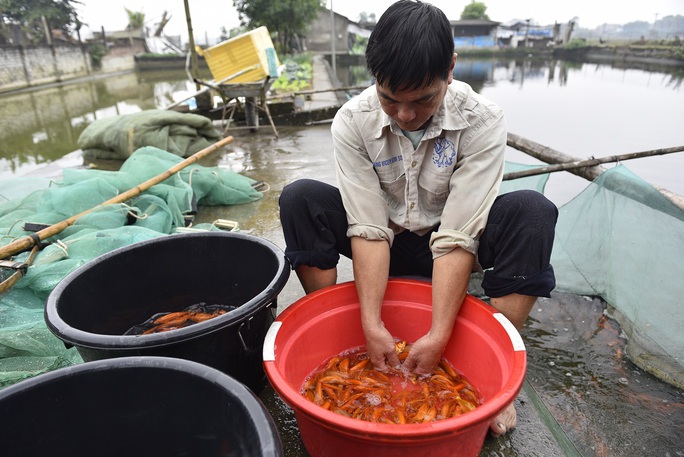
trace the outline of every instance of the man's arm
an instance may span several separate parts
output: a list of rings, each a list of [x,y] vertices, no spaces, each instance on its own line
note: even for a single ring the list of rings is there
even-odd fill
[[[381,309],[389,274],[390,252],[389,244],[383,240],[370,241],[360,237],[351,237],[354,276],[361,309],[361,321],[370,360],[375,368],[385,372],[389,367],[398,368],[400,364],[395,351],[394,337],[387,331],[381,319]]]
[[[439,361],[451,335],[458,312],[465,297],[474,260],[474,255],[463,249],[457,248],[434,260],[432,282],[432,324],[428,333],[416,341],[412,346],[409,354],[402,367],[404,371],[420,374],[428,374],[433,372]]]
[[[415,342],[404,364],[404,369],[421,374],[431,373],[439,360],[453,329],[453,325],[465,295],[478,245],[477,238],[485,226],[490,209],[498,193],[503,173],[507,133],[503,113],[500,108],[483,99],[464,113],[472,125],[460,143],[457,168],[450,180],[450,192],[440,218],[440,229],[432,234],[430,246],[434,256],[432,284],[433,316],[431,328],[427,334]]]

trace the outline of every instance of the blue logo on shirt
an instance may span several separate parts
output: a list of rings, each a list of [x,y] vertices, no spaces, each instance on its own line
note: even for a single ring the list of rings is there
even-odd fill
[[[433,163],[436,164],[438,168],[445,168],[453,165],[453,162],[456,155],[456,149],[453,142],[445,138],[440,137],[435,140],[434,147],[434,151],[432,157]]]
[[[382,161],[378,161],[374,162],[374,167],[378,168],[391,165],[392,164],[401,161],[403,161],[403,158],[400,154],[399,156],[395,156],[388,159]]]

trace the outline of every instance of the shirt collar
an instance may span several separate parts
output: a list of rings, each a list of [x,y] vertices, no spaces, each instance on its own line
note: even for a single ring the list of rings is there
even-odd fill
[[[425,133],[424,138],[429,139],[440,136],[443,130],[448,130],[452,131],[465,129],[470,125],[463,115],[460,106],[464,103],[467,96],[464,89],[460,85],[464,83],[454,81],[448,88],[441,106],[434,116]],[[380,122],[380,127],[375,134],[375,138],[378,139],[383,135],[383,131],[388,128],[395,134],[400,135],[404,135],[396,123],[382,110],[374,88],[375,95],[372,103],[378,105],[373,107],[379,110],[381,115]]]

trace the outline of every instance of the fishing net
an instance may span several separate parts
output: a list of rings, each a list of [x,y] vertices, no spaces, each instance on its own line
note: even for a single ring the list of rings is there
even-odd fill
[[[78,146],[82,149],[84,157],[88,159],[126,159],[141,146],[152,146],[182,157],[188,157],[217,141],[222,137],[213,125],[211,120],[203,116],[189,113],[181,113],[173,111],[152,109],[139,112],[100,119],[90,124],[81,134],[78,139]]]
[[[127,202],[96,206],[164,172],[184,159],[178,156],[154,147],[139,148],[124,164],[118,172],[87,169],[65,169],[60,180],[36,178],[16,178],[0,182],[0,246],[29,235],[32,229],[38,230],[94,208],[60,233],[46,240],[47,246],[40,250],[24,276],[12,287],[0,295],[0,388],[31,376],[82,361],[75,349],[68,349],[47,329],[43,316],[45,300],[60,280],[86,262],[115,249],[153,238],[171,235],[186,228],[200,205],[235,205],[256,201],[263,195],[254,188],[256,181],[226,169],[191,165]],[[29,251],[13,256],[12,261],[22,263],[28,258]],[[211,224],[199,224],[192,227],[201,230],[221,230]],[[15,271],[2,268],[4,280]]]
[[[629,338],[627,349],[631,360],[644,369],[677,386],[684,386],[684,316],[674,310],[684,295],[684,284],[677,276],[684,253],[684,212],[623,165],[608,170],[571,201],[560,208],[552,259],[557,279],[557,291],[603,298]],[[92,258],[122,246],[182,230],[188,214],[193,213],[197,204],[236,204],[260,198],[253,181],[225,170],[193,166],[125,204],[109,205],[81,218],[41,251],[25,277],[0,297],[0,387],[57,368],[79,362],[81,358],[74,349],[67,350],[46,328],[43,318],[43,306],[47,295],[65,275]],[[4,234],[3,244],[27,233],[21,229],[27,222],[54,223],[74,214],[96,200],[104,201],[180,161],[180,157],[152,148],[143,148],[131,156],[118,173],[89,170],[66,170],[62,182],[36,178],[4,180],[0,185],[0,233]],[[548,174],[503,182],[501,193],[525,188],[544,192]],[[506,172],[525,170],[531,166],[506,163]],[[219,230],[208,223],[197,228]],[[21,253],[14,261],[22,261],[29,253]],[[80,198],[75,189],[86,193]]]
[[[684,386],[684,315],[675,309],[684,297],[684,282],[678,278],[684,253],[684,212],[656,189],[633,173],[624,165],[619,165],[604,172],[571,201],[560,208],[552,257],[557,282],[556,291],[588,296],[601,297],[608,305],[608,313],[619,322],[629,341],[627,352],[632,362],[661,379],[679,387]],[[543,192],[549,174],[504,181],[501,193],[526,188]],[[521,171],[534,166],[506,163],[506,172]]]
[[[513,191],[526,189],[533,190],[543,194],[544,190],[549,178],[549,174],[542,174],[511,180],[503,181],[500,191],[500,194],[504,194]],[[504,172],[509,173],[539,168],[541,166],[533,165],[526,165],[510,162],[506,162]]]
[[[678,277],[684,257],[684,212],[650,185],[642,180],[622,164],[605,172],[570,202],[560,208],[552,259],[557,278],[557,290],[584,295],[600,296],[604,299],[630,339],[627,349],[630,360],[662,379],[679,386],[684,386],[684,315],[678,309],[684,296],[684,282]]]

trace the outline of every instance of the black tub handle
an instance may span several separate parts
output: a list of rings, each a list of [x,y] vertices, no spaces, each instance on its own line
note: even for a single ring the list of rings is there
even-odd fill
[[[253,316],[251,316],[246,320],[248,321],[243,321],[238,328],[237,332],[242,344],[244,350],[248,352],[249,349],[241,333],[241,331],[244,325],[247,324],[249,329],[249,325],[253,318]]]
[[[273,299],[273,300],[269,302],[266,306],[266,308],[269,308],[272,316],[274,320],[276,319],[277,315],[277,299]]]

